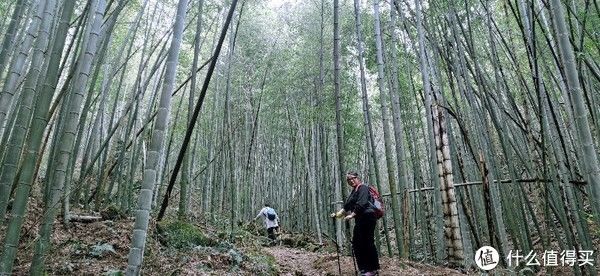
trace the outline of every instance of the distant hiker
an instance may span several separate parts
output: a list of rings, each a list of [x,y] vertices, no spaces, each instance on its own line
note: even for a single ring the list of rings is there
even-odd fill
[[[345,202],[343,209],[331,215],[340,218],[345,215],[344,220],[355,219],[355,225],[353,231],[352,243],[353,251],[356,257],[356,261],[361,274],[367,276],[377,275],[380,268],[377,250],[375,246],[374,233],[380,210],[375,207],[373,196],[371,194],[370,187],[362,183],[356,172],[351,171],[346,174],[347,184],[352,187],[352,191]]]
[[[279,218],[276,212],[273,208],[271,208],[269,204],[264,204],[265,207],[260,210],[258,214],[254,219],[255,220],[262,216],[264,217],[265,225],[267,230],[268,236],[271,240],[275,240],[276,238],[275,234],[279,229],[279,223],[278,225]]]

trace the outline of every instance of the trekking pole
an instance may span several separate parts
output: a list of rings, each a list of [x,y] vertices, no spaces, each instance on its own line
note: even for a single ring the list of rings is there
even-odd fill
[[[354,271],[355,271],[355,275],[359,275],[357,267],[357,265],[354,253],[353,242],[353,236],[351,236],[350,239],[350,251],[353,263]],[[348,222],[347,226],[349,226],[349,221],[346,221],[347,224]]]
[[[336,239],[338,237],[335,234],[330,237],[336,246],[337,257],[338,271],[340,276],[342,275],[341,271],[340,254],[340,250],[339,245]],[[336,218],[332,216],[332,220],[334,233],[336,232],[335,222]]]
[[[353,262],[353,263],[355,274],[355,275],[359,275],[359,272],[358,272],[356,260],[354,254],[353,245],[351,240],[350,245],[351,254]]]

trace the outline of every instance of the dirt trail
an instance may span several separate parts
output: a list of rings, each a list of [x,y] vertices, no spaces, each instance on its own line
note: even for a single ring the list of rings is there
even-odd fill
[[[321,258],[318,254],[302,250],[283,247],[271,247],[266,249],[266,251],[273,256],[274,256],[279,266],[280,272],[284,275],[321,275],[322,273],[315,267],[315,263]]]
[[[278,263],[281,275],[291,276],[308,275],[339,275],[336,254],[326,253],[321,252],[317,253],[304,250],[278,246],[274,247],[265,248],[265,251],[272,255]],[[413,275],[464,275],[458,271],[452,269],[411,262],[401,261],[387,257],[381,257],[380,260],[381,267],[380,276]],[[340,263],[343,276],[350,276],[355,275],[354,266],[352,262],[352,258],[348,256],[340,256]]]

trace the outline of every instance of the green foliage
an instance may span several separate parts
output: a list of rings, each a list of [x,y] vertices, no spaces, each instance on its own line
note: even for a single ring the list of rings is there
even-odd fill
[[[598,221],[594,216],[594,214],[586,212],[581,212],[582,215],[585,219],[590,227],[590,231],[592,234],[592,235],[600,237],[600,224],[599,226]]]
[[[0,14],[7,16],[9,16],[8,13],[11,12],[12,12],[13,5],[9,4],[13,1],[1,1],[0,4]],[[4,26],[0,26],[0,28],[1,30],[1,27],[5,27]]]
[[[248,263],[253,264],[253,266],[249,267],[250,271],[255,275],[280,275],[278,270],[276,261],[274,257],[270,255],[264,254],[255,253],[251,253],[247,255],[248,259]]]
[[[361,20],[364,51],[365,65],[366,69],[370,72],[375,73],[377,72],[376,43],[375,38],[374,18],[372,12],[372,7],[373,6],[369,5],[369,13],[365,10],[361,10]],[[383,34],[382,35],[385,39],[385,29],[388,26],[384,26],[386,20],[381,20],[381,26]],[[383,19],[385,15],[383,14],[379,16]]]
[[[197,227],[193,224],[181,221],[163,221],[158,223],[157,228],[159,235],[159,240],[163,245],[174,248],[179,249],[189,248],[201,245],[202,246],[212,246],[216,244],[216,242],[208,237]]]

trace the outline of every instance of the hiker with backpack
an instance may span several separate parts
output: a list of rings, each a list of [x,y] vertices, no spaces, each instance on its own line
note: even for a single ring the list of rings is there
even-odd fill
[[[376,250],[374,235],[377,221],[383,214],[383,206],[379,194],[374,188],[362,183],[356,172],[351,171],[346,174],[347,184],[352,187],[352,191],[346,200],[342,209],[332,215],[332,217],[340,218],[344,217],[344,220],[355,219],[355,224],[353,230],[352,247],[361,275],[370,276],[377,275],[380,268],[377,249]]]
[[[276,238],[276,233],[279,229],[279,218],[276,212],[273,208],[271,208],[269,204],[265,204],[263,208],[260,210],[258,214],[254,219],[255,220],[262,216],[264,217],[266,229],[267,229],[268,236],[273,242]]]

